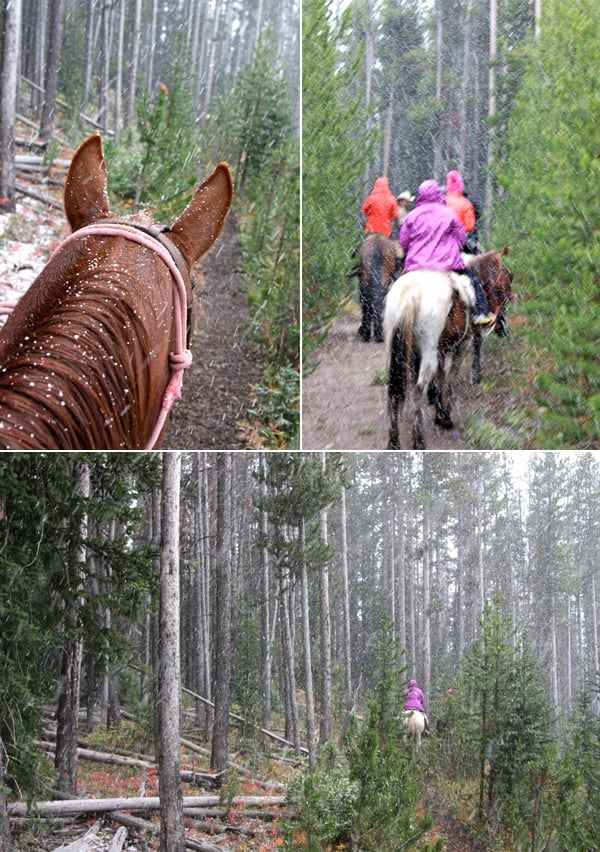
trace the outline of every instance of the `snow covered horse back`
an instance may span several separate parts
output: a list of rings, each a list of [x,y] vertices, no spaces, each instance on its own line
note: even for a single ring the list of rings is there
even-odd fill
[[[168,408],[180,389],[182,368],[189,362],[189,314],[192,304],[190,269],[209,250],[221,232],[234,193],[228,167],[222,163],[197,190],[191,202],[172,227],[163,232],[143,213],[119,220],[110,213],[107,192],[107,170],[99,134],[85,141],[73,158],[65,186],[65,212],[73,233],[59,248],[15,308],[0,334],[0,449],[142,449],[161,445]]]

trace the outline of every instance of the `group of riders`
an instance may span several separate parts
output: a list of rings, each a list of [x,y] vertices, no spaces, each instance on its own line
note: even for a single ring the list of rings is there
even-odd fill
[[[479,276],[464,262],[463,253],[478,254],[477,225],[477,210],[465,193],[463,178],[457,170],[448,171],[445,193],[436,180],[426,180],[420,184],[414,209],[410,210],[410,206],[415,199],[407,190],[396,198],[392,192],[387,177],[378,177],[371,192],[363,204],[362,212],[366,220],[364,228],[366,234],[379,233],[394,240],[398,248],[398,258],[402,259],[404,272],[422,269],[456,272],[468,276],[472,282],[475,293],[475,305],[473,309],[473,323],[482,326],[492,324],[496,318],[490,310],[488,301]]]

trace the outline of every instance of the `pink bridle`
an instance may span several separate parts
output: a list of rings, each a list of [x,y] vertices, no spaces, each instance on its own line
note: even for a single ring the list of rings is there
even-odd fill
[[[124,238],[137,243],[151,250],[160,257],[167,266],[175,283],[175,333],[176,347],[175,352],[169,353],[171,376],[164,393],[160,412],[151,436],[144,449],[149,450],[153,449],[160,434],[164,427],[169,413],[175,401],[180,398],[184,370],[192,364],[192,355],[186,344],[187,296],[186,285],[180,267],[186,269],[184,260],[176,246],[170,240],[168,249],[165,243],[168,239],[161,230],[115,221],[104,220],[86,226],[68,236],[54,252],[53,257],[62,251],[66,246],[84,236],[115,236]],[[14,303],[0,303],[0,313],[12,313]],[[175,258],[176,254],[181,258],[178,264]]]

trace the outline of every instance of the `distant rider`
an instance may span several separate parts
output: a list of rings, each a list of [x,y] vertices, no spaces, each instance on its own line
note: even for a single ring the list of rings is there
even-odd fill
[[[477,209],[475,205],[467,196],[464,189],[464,182],[460,173],[455,170],[450,170],[447,175],[445,200],[447,205],[452,208],[458,217],[467,235],[462,251],[472,254],[479,254],[477,232]]]
[[[425,180],[419,187],[415,209],[409,213],[403,223],[400,235],[400,244],[405,253],[404,272],[423,270],[453,271],[468,276],[473,283],[476,301],[473,311],[473,322],[478,325],[485,325],[494,321],[495,315],[490,312],[488,301],[479,277],[473,270],[467,267],[460,251],[467,238],[465,229],[452,209],[446,205],[442,190],[435,180]]]
[[[428,720],[425,711],[425,697],[416,680],[411,679],[405,693],[407,697],[404,704],[405,711],[419,711],[425,716],[425,731],[427,731],[429,727]]]
[[[362,207],[362,212],[366,218],[364,233],[380,233],[387,237],[391,237],[393,226],[399,215],[398,203],[390,188],[388,177],[381,176],[376,179],[372,191],[366,199]]]

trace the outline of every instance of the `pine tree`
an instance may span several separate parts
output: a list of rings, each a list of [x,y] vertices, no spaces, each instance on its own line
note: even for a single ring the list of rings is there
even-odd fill
[[[302,228],[303,238],[303,349],[305,361],[326,334],[326,329],[352,291],[346,281],[351,264],[351,253],[362,237],[358,228],[362,175],[369,160],[375,134],[369,131],[361,93],[354,93],[352,85],[358,74],[360,51],[350,52],[346,50],[348,38],[344,29],[333,17],[329,0],[308,0],[303,7],[303,206]]]
[[[600,315],[596,307],[600,253],[597,223],[600,217],[598,144],[600,68],[593,54],[600,37],[600,8],[594,0],[545,0],[541,38],[530,47],[528,68],[510,118],[505,163],[498,176],[504,193],[497,205],[493,238],[497,245],[508,244],[521,295],[520,310],[527,318],[527,325],[520,331],[528,336],[525,357],[530,361],[529,374],[534,376],[537,405],[544,414],[535,445],[553,449],[594,446],[600,430],[600,389],[597,366],[597,342],[600,337]]]

